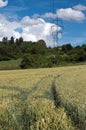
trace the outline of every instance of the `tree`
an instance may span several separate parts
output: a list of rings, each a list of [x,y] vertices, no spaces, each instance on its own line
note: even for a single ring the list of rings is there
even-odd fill
[[[73,49],[74,48],[70,45],[72,44],[67,44],[62,46],[62,51],[64,51],[66,53]]]
[[[19,39],[17,38],[15,42],[16,45],[20,44],[19,43]]]
[[[82,47],[78,46],[76,46],[71,52],[70,50],[69,57],[69,61],[79,62],[86,61],[86,52]]]
[[[23,42],[23,38],[21,36],[19,39],[19,47]]]
[[[37,44],[41,45],[42,47],[46,48],[46,44],[44,40],[38,40]]]
[[[21,62],[20,66],[22,69],[33,68],[34,66],[35,61],[32,55],[28,54],[30,55],[25,55],[22,61]]]
[[[21,46],[21,45],[23,42],[23,38],[21,36],[19,39],[17,38],[15,43],[16,43],[17,46]]]
[[[81,49],[79,49],[75,55],[74,59],[75,57],[75,61],[82,62],[82,61],[86,61],[86,52]]]
[[[45,44],[44,40],[40,40],[38,41],[33,43],[33,45],[31,51],[32,54],[40,54],[44,55],[46,51],[46,42]]]
[[[6,45],[8,42],[8,38],[7,37],[3,37],[2,42]]]
[[[9,44],[12,45],[14,44],[14,37],[12,36],[9,41]]]
[[[83,43],[82,48],[86,53],[86,44],[84,44]]]

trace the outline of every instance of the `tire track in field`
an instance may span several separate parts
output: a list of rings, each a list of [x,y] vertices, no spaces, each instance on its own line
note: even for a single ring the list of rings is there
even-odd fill
[[[22,88],[14,87],[15,88],[9,87],[10,88],[3,87],[0,89],[4,89],[16,91],[20,92],[20,94],[16,97],[18,101],[17,103],[13,103],[11,106],[11,113],[15,118],[14,122],[15,126],[13,126],[15,130],[29,130],[30,122],[31,124],[30,119],[32,115],[29,115],[32,113],[28,113],[29,107],[28,109],[28,104],[27,100],[29,96],[30,97],[30,101],[30,102],[34,102],[32,101],[31,100],[31,99],[34,100],[38,101],[39,97],[42,100],[44,100],[44,98],[51,100],[53,100],[51,89],[51,87],[54,82],[56,77],[52,75],[48,75],[50,76],[46,76],[42,78],[33,86],[31,90]],[[55,97],[54,100],[56,100]],[[21,125],[21,129],[20,127]]]
[[[15,87],[7,86],[0,86],[1,91],[2,90],[4,90],[13,91],[21,93],[17,96],[14,94],[15,95],[11,94],[7,95],[9,96],[5,96],[6,99],[7,97],[10,98],[8,97],[14,98],[12,97],[17,98],[21,97],[19,96],[22,95],[22,99],[24,94],[26,98],[26,95],[28,95],[32,93],[34,90],[35,92],[37,88],[39,83],[40,83],[43,78],[46,78],[44,77],[40,79],[35,85],[31,87],[31,90],[30,90],[26,88],[22,88],[14,86]],[[4,98],[5,97],[3,97],[3,98]]]
[[[47,91],[47,86],[43,88],[43,86],[41,89],[41,86],[44,82],[44,86],[46,83],[48,78],[49,80],[50,78],[53,79],[53,77],[51,76],[46,76],[42,78],[41,78],[32,88],[31,90],[22,88],[14,87],[10,87],[8,88],[4,86],[5,87],[0,87],[1,89],[5,89],[11,91],[9,90],[13,91],[17,91],[20,92],[19,96],[18,94],[16,98],[18,102],[12,103],[11,108],[10,107],[11,112],[9,112],[13,115],[13,119],[15,116],[14,122],[15,126],[13,126],[14,129],[19,130],[26,130],[30,129],[28,128],[29,126],[27,125],[30,125],[29,119],[30,115],[28,114],[31,114],[27,112],[29,108],[28,109],[28,104],[27,100],[30,95],[33,96],[31,97],[36,99],[34,100],[38,100],[38,98],[43,98],[41,99],[46,98],[48,98],[48,95],[49,93],[46,94],[46,97],[45,95],[46,89]],[[42,93],[43,92],[44,92],[42,97],[40,96],[38,92],[40,89]],[[52,84],[52,82],[50,79],[50,83]],[[50,87],[52,85],[49,85],[49,89]],[[11,96],[13,96],[12,94]],[[20,127],[21,125],[21,129]]]
[[[61,99],[58,91],[55,84],[55,80],[61,75],[59,75],[55,77],[52,83],[51,89],[53,97],[54,103],[56,107],[57,108],[61,107],[62,108],[63,107],[64,108],[66,113],[68,117],[69,118],[70,118],[73,123],[73,124],[76,128],[76,130],[86,130],[86,117],[82,120],[79,116],[79,114],[78,107],[70,103],[71,104],[63,102],[62,99]]]
[[[16,98],[17,102],[14,103],[14,101],[10,106],[10,114],[11,114],[13,119],[11,119],[15,121],[14,122],[13,129],[16,130],[28,130],[28,117],[27,112],[28,108],[27,99],[30,94],[37,90],[38,86],[38,85],[43,79],[44,78],[46,77],[44,77],[42,78],[34,85],[31,90],[23,88],[17,87],[9,87],[5,86],[1,87],[0,85],[0,89],[5,90],[12,91],[16,92],[14,91],[21,93],[18,95],[14,95],[10,94],[12,95],[9,94],[8,96],[5,96],[5,98],[10,98],[10,96],[13,101],[13,98]],[[4,98],[3,96],[2,98]],[[10,127],[9,125],[8,127]],[[21,129],[20,127],[21,125]]]

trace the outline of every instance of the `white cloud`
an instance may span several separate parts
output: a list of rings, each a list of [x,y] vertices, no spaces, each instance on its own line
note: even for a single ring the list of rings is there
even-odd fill
[[[54,19],[57,18],[57,15],[51,12],[48,12],[42,15],[38,14],[35,14],[31,17],[34,18],[40,18],[40,17],[45,19],[48,18]]]
[[[60,32],[59,31],[58,36],[59,39],[62,38],[62,33]]]
[[[38,18],[42,16],[39,14],[35,14],[31,17],[35,19],[36,18]]]
[[[76,10],[75,10],[71,8],[68,8],[64,9],[58,9],[57,12],[57,16],[62,19],[65,20],[73,20],[79,22],[83,21],[84,19],[85,21],[85,14],[83,12]]]
[[[50,18],[54,19],[58,16],[55,14],[50,12],[49,13],[45,13],[45,14],[41,16],[44,18]]]
[[[0,26],[1,24],[0,29],[0,36],[1,38],[5,36],[8,36],[6,37],[10,38],[10,36],[14,35],[14,30],[19,27],[20,27],[20,24],[19,23],[15,21],[16,22],[10,22],[4,17],[6,16],[0,15]]]
[[[34,19],[33,17],[32,20],[29,16],[25,16],[21,21],[22,24],[26,26],[29,25],[31,26],[40,24],[44,23],[44,20],[40,18]]]
[[[54,24],[47,22],[43,21],[45,20],[40,18],[33,19],[35,18],[31,18],[28,16],[23,17],[22,20],[15,22],[17,21],[11,22],[8,20],[7,20],[5,16],[1,15],[0,16],[0,41],[3,37],[7,36],[9,40],[11,36],[14,36],[15,39],[20,37],[24,37],[22,38],[26,41],[38,41],[40,39],[46,40],[45,41],[48,47],[49,46],[53,46],[53,39],[51,33],[52,32],[56,32],[61,30],[62,29],[58,26]],[[53,29],[51,28],[54,27]],[[18,30],[23,30],[21,31]]]
[[[79,4],[73,7],[75,10],[83,11],[86,10],[86,6],[82,5],[83,4]]]
[[[86,10],[86,6],[84,6],[80,4],[78,5],[77,5],[71,8],[67,8],[63,9],[65,8],[57,9],[56,13],[53,13],[49,12],[42,15],[36,14],[33,15],[33,18],[39,18],[40,17],[45,19],[49,18],[54,19],[61,18],[61,19],[70,21],[73,20],[71,21],[81,22],[86,19],[85,14],[81,11]]]
[[[4,0],[0,0],[0,8],[3,7],[7,6],[8,2],[8,0],[2,1]]]
[[[22,33],[22,35],[21,35],[24,39],[26,41],[37,41],[37,37],[33,34],[29,33],[31,34],[26,33]]]

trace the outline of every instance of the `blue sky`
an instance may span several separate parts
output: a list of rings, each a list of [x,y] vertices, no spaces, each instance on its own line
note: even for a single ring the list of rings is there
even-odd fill
[[[1,41],[2,37],[6,36],[9,38],[10,38],[12,34],[15,38],[22,36],[26,41],[36,41],[40,39],[44,39],[46,42],[47,46],[53,46],[58,44],[60,45],[70,43],[75,46],[76,45],[80,45],[84,43],[86,43],[86,0],[71,0],[73,1],[67,0],[22,0],[0,0],[0,39]]]

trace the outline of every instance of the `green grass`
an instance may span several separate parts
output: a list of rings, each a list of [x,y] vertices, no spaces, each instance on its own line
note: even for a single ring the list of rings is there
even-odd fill
[[[0,61],[0,70],[9,70],[20,69],[21,60],[23,59],[18,59],[16,60],[2,61]],[[58,66],[58,67],[71,66],[86,65],[86,62],[70,63],[64,62],[60,63],[62,64],[58,64]],[[42,59],[42,58],[41,56],[40,63],[43,62]],[[57,66],[53,66],[56,67],[57,67]],[[45,60],[45,62],[46,62],[46,61]]]
[[[19,66],[21,62],[21,59],[16,59],[18,60],[14,60],[4,61],[0,61],[0,70],[6,70],[9,69],[7,70],[12,69],[19,69]]]
[[[18,70],[8,70],[0,71],[0,129],[3,130],[84,130],[86,129],[85,124],[86,118],[85,109],[86,103],[85,105],[86,99],[86,84],[86,65],[82,65],[84,66],[75,66],[65,67],[36,69]]]

